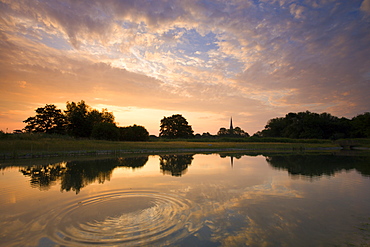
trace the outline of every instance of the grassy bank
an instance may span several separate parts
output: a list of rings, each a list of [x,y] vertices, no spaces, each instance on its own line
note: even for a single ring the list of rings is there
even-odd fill
[[[286,139],[282,140],[276,139],[261,141],[222,140],[215,141],[194,139],[186,140],[160,140],[144,142],[127,142],[105,141],[82,139],[76,139],[64,136],[26,135],[21,135],[17,136],[10,136],[0,139],[0,159],[19,158],[28,158],[48,156],[109,154],[126,153],[148,153],[202,151],[200,152],[213,151],[215,152],[228,150],[235,151],[267,150],[286,151],[298,151],[331,148],[338,148],[339,144],[331,141],[323,140],[301,140],[301,142],[294,140],[290,142]]]

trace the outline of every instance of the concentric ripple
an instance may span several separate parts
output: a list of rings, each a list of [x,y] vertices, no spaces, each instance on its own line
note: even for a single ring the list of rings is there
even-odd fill
[[[174,242],[187,236],[197,229],[191,221],[190,217],[192,210],[192,206],[189,201],[176,195],[147,191],[120,191],[101,194],[70,204],[66,207],[52,219],[47,227],[50,236],[55,243],[66,245],[128,245],[132,246],[137,245],[161,245],[166,242]]]

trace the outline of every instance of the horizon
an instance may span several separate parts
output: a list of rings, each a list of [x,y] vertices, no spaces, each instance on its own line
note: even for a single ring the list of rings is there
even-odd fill
[[[100,111],[104,108],[113,113],[118,126],[142,125],[153,135],[158,136],[161,118],[178,114],[184,116],[197,134],[208,132],[215,135],[221,127],[228,128],[231,116],[234,124],[251,135],[262,130],[270,119],[284,116],[290,112],[302,112],[329,113],[333,116],[351,118],[370,111],[370,34],[368,30],[370,23],[370,0],[338,1],[305,0],[189,1],[130,1],[110,0],[102,2],[96,0],[72,2],[62,0],[48,1],[25,0],[15,1],[0,0],[0,83],[2,94],[0,101],[0,130],[8,132],[25,127],[24,120],[35,115],[35,109],[52,103],[63,111],[67,102],[84,100],[89,106]]]

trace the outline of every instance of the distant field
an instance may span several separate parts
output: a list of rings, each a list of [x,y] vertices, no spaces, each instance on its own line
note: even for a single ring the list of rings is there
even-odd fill
[[[298,151],[320,150],[330,148],[336,148],[340,147],[338,143],[327,140],[302,140],[298,143],[297,140],[277,139],[271,139],[251,141],[231,140],[204,140],[200,139],[180,140],[160,140],[144,142],[124,142],[75,139],[62,136],[43,136],[31,135],[29,136],[11,136],[0,139],[0,159],[17,158],[27,158],[49,156],[102,154],[131,153],[149,153],[203,151],[201,152],[214,151],[251,151],[255,150]]]
[[[308,139],[302,140],[282,138],[236,138],[232,139],[228,138],[217,139],[213,138],[205,139],[192,139],[176,140],[156,139],[145,142],[129,142],[107,141],[84,139],[76,139],[66,136],[58,136],[30,134],[22,134],[20,135],[3,135],[0,139],[0,159],[19,158],[28,158],[50,156],[102,154],[133,153],[152,153],[175,152],[205,152],[234,151],[282,151],[286,152],[297,151],[310,151],[340,148],[342,146],[353,146],[368,149],[370,146],[370,139],[340,140],[335,141],[327,140],[316,140]]]

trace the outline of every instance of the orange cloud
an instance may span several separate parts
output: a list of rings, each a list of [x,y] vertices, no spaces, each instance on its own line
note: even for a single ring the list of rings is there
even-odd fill
[[[369,77],[370,35],[368,31],[368,0],[363,1],[361,5],[349,1],[315,3],[309,1],[302,5],[286,1],[263,1],[259,3],[234,1],[216,1],[210,4],[199,1],[124,1],[108,0],[104,2],[93,0],[86,4],[82,2],[67,2],[58,0],[47,3],[32,0],[10,1],[0,0],[2,4],[0,26],[0,84],[4,95],[0,102],[0,112],[22,109],[23,114],[1,124],[13,129],[15,119],[23,119],[33,114],[34,109],[48,103],[64,104],[68,101],[78,101],[82,99],[93,106],[103,102],[115,109],[134,107],[149,129],[158,129],[157,122],[162,116],[157,116],[155,112],[187,113],[192,116],[193,126],[196,132],[207,131],[199,115],[210,115],[209,131],[216,131],[231,115],[240,122],[240,126],[251,134],[262,129],[268,120],[291,111],[330,111],[335,115],[350,117],[369,110]],[[139,114],[153,108],[153,114]]]

